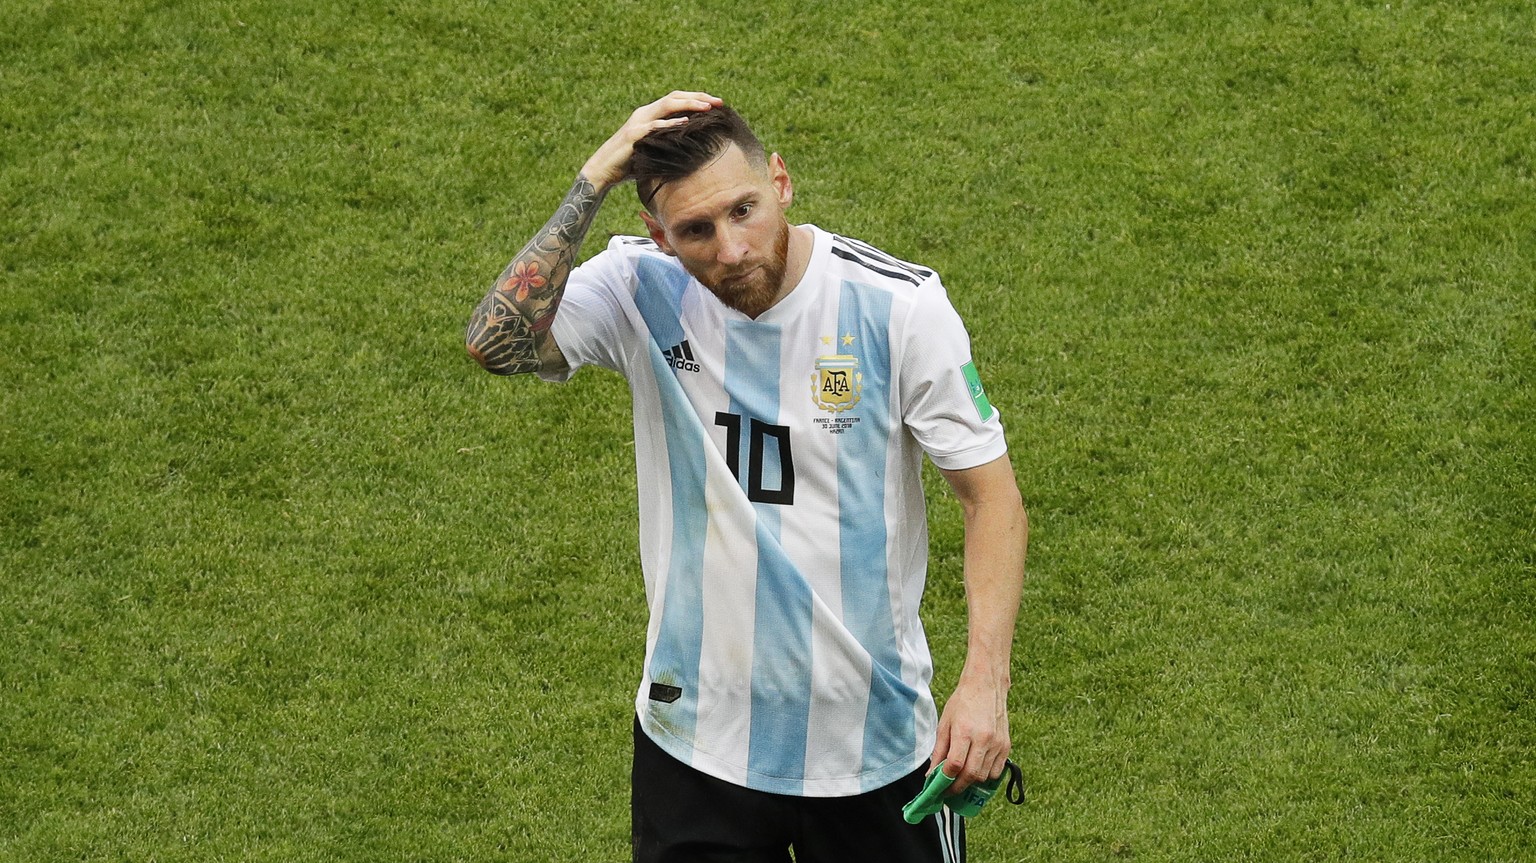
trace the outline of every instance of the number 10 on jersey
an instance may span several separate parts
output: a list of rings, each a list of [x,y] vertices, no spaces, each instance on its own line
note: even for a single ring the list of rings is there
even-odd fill
[[[747,495],[752,502],[785,505],[793,505],[795,477],[789,427],[762,422],[754,418],[749,423]],[[725,412],[716,412],[715,424],[727,429],[726,453],[728,468],[740,483],[740,459],[743,416]],[[779,466],[778,488],[764,488],[765,452],[769,446],[773,447]]]

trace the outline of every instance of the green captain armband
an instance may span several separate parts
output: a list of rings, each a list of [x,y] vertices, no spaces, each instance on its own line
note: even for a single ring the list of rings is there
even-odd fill
[[[945,793],[955,780],[943,774],[942,764],[928,778],[921,792],[903,808],[904,819],[909,823],[915,824],[946,806],[955,814],[967,818],[975,817],[1002,786],[1005,776],[1008,781],[1007,798],[1012,804],[1022,804],[1025,800],[1020,768],[1008,759],[1003,773],[989,781],[971,785],[958,794],[946,797]]]
[[[903,817],[909,824],[916,824],[926,817],[937,813],[945,805],[944,795],[955,779],[944,775],[942,762],[928,777],[923,788],[917,796],[903,807]]]

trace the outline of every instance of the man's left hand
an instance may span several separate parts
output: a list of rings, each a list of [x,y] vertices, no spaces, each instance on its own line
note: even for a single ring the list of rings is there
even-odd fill
[[[1007,709],[1007,682],[996,683],[979,678],[968,679],[962,674],[962,679],[945,706],[939,722],[936,745],[930,758],[930,772],[937,765],[956,781],[949,788],[949,794],[958,794],[970,785],[1000,777],[1011,748]]]

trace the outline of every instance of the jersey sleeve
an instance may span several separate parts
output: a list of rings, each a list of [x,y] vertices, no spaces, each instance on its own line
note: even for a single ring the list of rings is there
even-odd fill
[[[910,311],[903,340],[899,394],[903,421],[930,459],[941,469],[959,470],[980,466],[1001,457],[1007,449],[999,411],[989,403],[972,359],[969,334],[936,275],[920,287]]]
[[[551,328],[555,341],[568,363],[568,368],[559,372],[538,374],[542,379],[554,382],[565,382],[583,365],[592,365],[620,371],[623,343],[629,319],[626,313],[626,302],[632,303],[631,289],[633,266],[616,243],[572,271]]]

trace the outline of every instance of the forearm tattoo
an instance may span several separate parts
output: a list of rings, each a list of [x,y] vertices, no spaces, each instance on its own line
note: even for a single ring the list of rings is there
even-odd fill
[[[579,177],[554,215],[503,272],[471,316],[465,342],[471,356],[490,372],[507,375],[538,371],[548,360],[560,360],[549,331],[582,239],[587,233],[604,196],[584,177]]]

